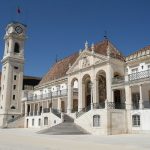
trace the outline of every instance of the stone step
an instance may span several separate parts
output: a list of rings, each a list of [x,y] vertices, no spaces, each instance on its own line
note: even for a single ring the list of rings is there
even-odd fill
[[[74,122],[74,119],[67,115],[64,115],[64,122]]]
[[[75,124],[73,119],[67,115],[64,115],[64,120],[66,120],[62,123],[55,126],[51,127],[47,129],[42,130],[37,133],[41,134],[56,135],[69,135],[88,134],[88,132],[84,130],[84,129],[79,126]]]

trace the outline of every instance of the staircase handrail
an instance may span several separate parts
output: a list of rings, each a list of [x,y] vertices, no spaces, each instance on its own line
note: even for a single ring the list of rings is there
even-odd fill
[[[56,109],[52,108],[51,111],[53,114],[60,118],[61,118],[61,113]]]

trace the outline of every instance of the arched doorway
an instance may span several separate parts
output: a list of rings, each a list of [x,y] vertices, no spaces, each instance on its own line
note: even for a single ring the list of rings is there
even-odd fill
[[[106,93],[107,95],[106,86],[106,73],[102,70],[103,71],[99,71],[96,76],[97,84],[97,95],[98,101],[96,101],[100,104],[104,103],[106,99]]]
[[[83,99],[85,106],[85,108],[90,109],[91,107],[91,79],[89,75],[84,75],[83,79],[82,80],[83,85],[84,89],[83,87],[84,90],[83,91],[84,99]]]

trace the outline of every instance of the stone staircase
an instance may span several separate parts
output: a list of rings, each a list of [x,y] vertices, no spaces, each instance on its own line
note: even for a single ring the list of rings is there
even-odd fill
[[[7,124],[7,128],[24,128],[24,123],[25,117],[20,115],[20,116],[17,117],[8,121]]]
[[[79,126],[74,123],[74,119],[73,119],[67,115],[65,113],[64,118],[64,122],[50,128],[42,130],[37,133],[41,134],[56,135],[74,135],[85,134],[89,134],[89,133]]]

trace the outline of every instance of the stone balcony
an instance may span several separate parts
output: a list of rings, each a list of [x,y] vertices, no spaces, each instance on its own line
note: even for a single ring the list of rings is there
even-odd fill
[[[143,79],[150,78],[150,69],[148,69],[148,70],[135,73],[130,74],[128,75],[128,79],[129,81],[133,81]]]
[[[33,95],[28,95],[27,98],[28,101],[32,101],[41,100],[51,99],[59,97],[63,97],[67,96],[68,91],[67,93],[68,90],[66,88],[65,90],[61,90],[53,92],[51,92],[44,94],[39,95],[35,95],[31,94]]]
[[[68,89],[63,89],[65,90],[54,91],[56,92],[50,92],[45,94],[37,95],[32,94],[27,91],[24,91],[22,94],[22,98],[23,96],[22,100],[33,101],[44,100],[56,98],[61,97],[66,97],[68,94]],[[73,96],[77,96],[78,94],[78,89],[73,89]]]
[[[141,80],[145,80],[150,79],[150,69],[148,70],[139,72],[130,74],[126,76],[123,76],[112,78],[112,85],[118,84],[122,84],[130,82],[133,82]]]

